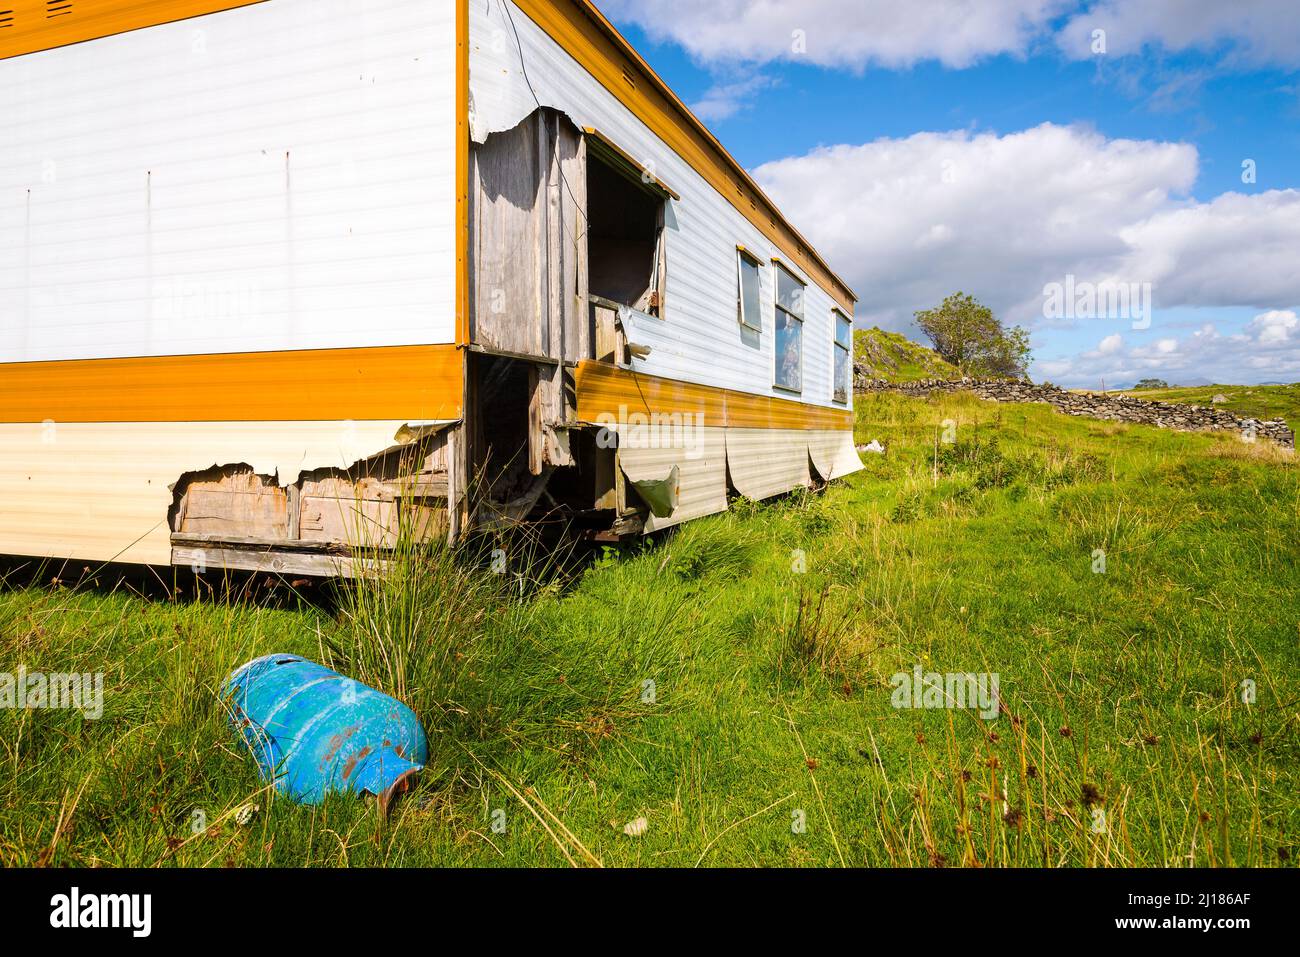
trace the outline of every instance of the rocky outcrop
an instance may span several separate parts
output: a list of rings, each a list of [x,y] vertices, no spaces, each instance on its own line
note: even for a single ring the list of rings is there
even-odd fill
[[[1138,399],[1120,394],[1106,394],[1068,391],[1052,385],[1038,385],[1025,381],[994,379],[930,379],[909,383],[894,383],[860,374],[855,379],[856,392],[891,391],[918,396],[926,396],[934,392],[969,391],[986,400],[1005,402],[1040,402],[1050,404],[1065,414],[1105,420],[1149,425],[1184,431],[1234,431],[1249,439],[1258,437],[1270,439],[1282,447],[1295,449],[1295,434],[1282,419],[1266,420],[1239,418],[1229,410]]]

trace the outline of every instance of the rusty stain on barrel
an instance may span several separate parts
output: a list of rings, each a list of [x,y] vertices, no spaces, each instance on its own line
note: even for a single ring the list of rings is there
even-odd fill
[[[278,792],[303,803],[317,803],[330,793],[370,793],[379,798],[381,807],[387,809],[395,795],[406,791],[428,757],[427,738],[415,714],[401,702],[323,666],[292,655],[268,655],[243,665],[227,680],[226,693],[232,725],[243,735],[265,779],[272,780]]]

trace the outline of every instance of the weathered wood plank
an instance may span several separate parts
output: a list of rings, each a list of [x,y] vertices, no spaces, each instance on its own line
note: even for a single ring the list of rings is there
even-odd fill
[[[226,570],[260,572],[282,575],[298,575],[312,577],[354,577],[359,573],[381,573],[387,566],[387,562],[374,559],[359,560],[346,556],[275,550],[261,551],[243,548],[179,546],[172,549],[171,565],[181,567],[188,567],[207,572]]]

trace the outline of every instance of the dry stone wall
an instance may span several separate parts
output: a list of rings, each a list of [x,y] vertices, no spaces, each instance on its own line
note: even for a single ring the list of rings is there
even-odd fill
[[[934,392],[969,391],[986,400],[1005,402],[1042,402],[1050,404],[1065,414],[1112,421],[1129,422],[1185,431],[1236,431],[1244,436],[1267,438],[1286,448],[1295,448],[1295,435],[1283,419],[1267,420],[1240,418],[1228,410],[1139,399],[1119,394],[1075,393],[1050,385],[1037,385],[1026,381],[964,378],[954,380],[932,379],[900,384],[860,375],[855,378],[856,392],[891,391],[924,397]]]

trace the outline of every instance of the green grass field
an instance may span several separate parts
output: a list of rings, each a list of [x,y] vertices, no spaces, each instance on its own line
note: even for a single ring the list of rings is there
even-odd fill
[[[608,551],[571,573],[499,577],[437,557],[332,606],[261,594],[239,600],[139,597],[124,589],[12,584],[0,591],[0,671],[105,671],[103,719],[62,711],[0,711],[0,864],[191,866],[549,865],[1274,866],[1296,861],[1300,841],[1300,473],[1294,457],[1226,435],[1185,434],[1063,417],[1044,406],[993,405],[962,395],[919,399],[874,394],[858,398],[859,442],[880,438],[888,452],[866,457],[867,470],[825,491],[736,509],[640,547]],[[426,723],[433,753],[421,784],[384,823],[373,804],[341,797],[313,809],[270,798],[224,720],[217,689],[234,665],[274,650],[321,658],[410,702]],[[918,666],[933,672],[997,673],[1002,713],[991,722],[970,710],[894,708],[890,677]],[[244,826],[233,815],[249,802],[261,808]],[[639,837],[623,829],[644,817]]]
[[[1242,417],[1252,417],[1264,420],[1282,417],[1294,428],[1300,424],[1300,382],[1288,385],[1260,386],[1242,386],[1216,385],[1201,387],[1142,390],[1127,390],[1125,394],[1144,399],[1212,407],[1212,399],[1217,395],[1222,395],[1228,400],[1220,405]]]

